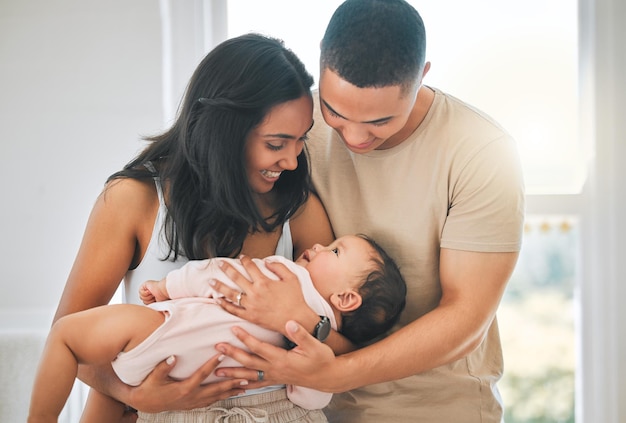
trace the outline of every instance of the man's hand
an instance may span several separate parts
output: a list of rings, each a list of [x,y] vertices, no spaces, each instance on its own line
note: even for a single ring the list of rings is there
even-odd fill
[[[264,380],[279,384],[289,384],[307,387],[327,392],[340,392],[336,370],[338,365],[338,360],[330,348],[316,339],[295,321],[288,321],[285,328],[288,338],[299,346],[291,350],[286,350],[258,340],[244,330],[234,326],[233,331],[236,335],[250,350],[252,354],[231,345],[222,343],[217,345],[217,349],[230,357],[243,364],[244,368],[221,368],[216,371],[217,376],[244,378],[249,378],[258,370],[264,371]],[[255,383],[251,383],[249,387],[255,387]]]

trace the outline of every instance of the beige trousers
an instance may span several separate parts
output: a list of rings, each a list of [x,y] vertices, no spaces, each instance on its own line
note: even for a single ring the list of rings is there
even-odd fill
[[[225,400],[219,401],[207,407],[184,411],[174,411],[152,414],[139,412],[138,423],[288,423],[292,422],[313,423],[325,423],[327,420],[322,410],[307,410],[296,405],[287,399],[285,388],[274,391],[253,395],[232,398]]]

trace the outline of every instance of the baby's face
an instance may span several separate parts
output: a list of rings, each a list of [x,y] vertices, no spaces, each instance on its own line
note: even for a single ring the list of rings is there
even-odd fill
[[[308,249],[297,259],[296,263],[306,268],[310,274],[314,285],[324,298],[329,298],[331,294],[348,288],[357,288],[361,283],[360,276],[372,268],[371,258],[376,252],[365,239],[352,235],[347,235],[339,238],[326,247],[316,244],[312,248]]]

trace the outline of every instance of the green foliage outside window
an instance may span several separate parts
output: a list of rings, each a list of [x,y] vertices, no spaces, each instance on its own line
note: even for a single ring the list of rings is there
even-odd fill
[[[562,218],[557,221],[534,219],[527,222],[523,245],[518,264],[509,284],[498,313],[498,318],[504,353],[504,375],[498,386],[505,403],[505,423],[574,423],[575,357],[574,306],[575,261],[578,236],[576,224]]]

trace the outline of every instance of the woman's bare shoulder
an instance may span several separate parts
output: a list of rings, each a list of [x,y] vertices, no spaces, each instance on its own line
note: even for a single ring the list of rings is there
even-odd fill
[[[98,200],[111,207],[116,208],[121,207],[129,211],[134,209],[143,210],[158,201],[158,197],[154,181],[146,181],[129,178],[120,178],[108,182],[104,188]]]
[[[123,178],[108,182],[97,199],[92,212],[91,220],[109,225],[113,223],[121,228],[125,227],[127,232],[136,234],[144,232],[144,226],[151,230],[154,219],[149,218],[155,216],[158,209],[159,201],[154,181],[143,181],[127,178]]]

